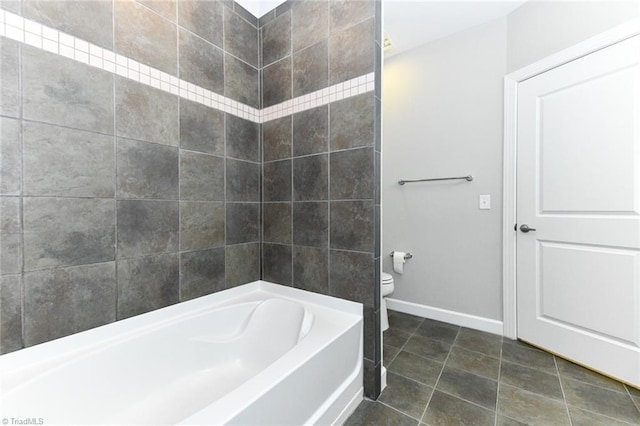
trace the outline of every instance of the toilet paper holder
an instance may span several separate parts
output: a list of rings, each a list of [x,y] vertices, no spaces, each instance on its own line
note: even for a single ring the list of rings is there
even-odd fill
[[[408,260],[412,258],[413,257],[412,253],[408,252],[407,252],[404,257],[405,260]],[[392,257],[393,257],[395,252],[393,250],[390,255]]]

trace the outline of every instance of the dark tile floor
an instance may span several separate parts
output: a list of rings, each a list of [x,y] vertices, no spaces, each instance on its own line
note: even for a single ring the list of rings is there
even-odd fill
[[[390,329],[384,333],[384,364],[388,367],[387,386],[377,401],[364,400],[345,425],[525,425],[560,425],[587,426],[640,425],[640,391],[627,386],[520,342],[490,334],[397,312],[390,311]]]

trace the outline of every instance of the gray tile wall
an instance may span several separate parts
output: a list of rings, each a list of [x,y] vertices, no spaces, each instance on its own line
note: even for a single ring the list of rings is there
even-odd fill
[[[1,38],[0,125],[2,160],[0,171],[0,353],[5,353],[255,280],[260,279],[261,202],[261,155],[259,125],[71,60]],[[258,21],[233,2],[199,1],[44,1],[0,2],[2,7],[127,56],[224,95],[258,106]]]
[[[365,307],[365,393],[374,399],[380,392],[379,272],[380,260],[380,125],[381,13],[379,0],[288,1],[259,20],[232,1],[72,1],[6,0],[0,7],[89,41],[256,108],[265,107],[374,71],[377,77],[375,91],[258,125],[88,66],[5,39],[0,40],[0,125],[2,156],[0,187],[1,272],[0,277],[0,354],[262,278],[308,290],[361,302]]]
[[[262,124],[263,156],[263,234],[262,275],[265,280],[363,303],[365,307],[365,394],[375,399],[380,391],[380,324],[379,313],[380,225],[379,215],[380,145],[379,137],[380,92],[378,83],[377,90]],[[290,1],[260,19],[262,47],[262,106],[267,107],[367,73],[380,71],[380,30],[380,1],[325,0],[296,2]]]

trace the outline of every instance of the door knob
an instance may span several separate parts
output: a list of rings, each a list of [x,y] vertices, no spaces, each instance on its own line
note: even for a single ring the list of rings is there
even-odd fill
[[[531,231],[536,231],[536,229],[534,228],[530,228],[528,225],[524,224],[520,226],[520,231],[524,233],[527,233]]]

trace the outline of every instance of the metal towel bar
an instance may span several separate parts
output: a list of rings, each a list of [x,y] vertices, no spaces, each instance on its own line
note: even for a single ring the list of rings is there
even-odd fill
[[[400,185],[404,185],[405,183],[424,182],[434,181],[453,180],[461,180],[463,179],[467,181],[473,181],[474,177],[471,175],[466,175],[468,176],[458,177],[438,178],[424,179],[406,180],[402,180],[398,181],[399,186]]]

